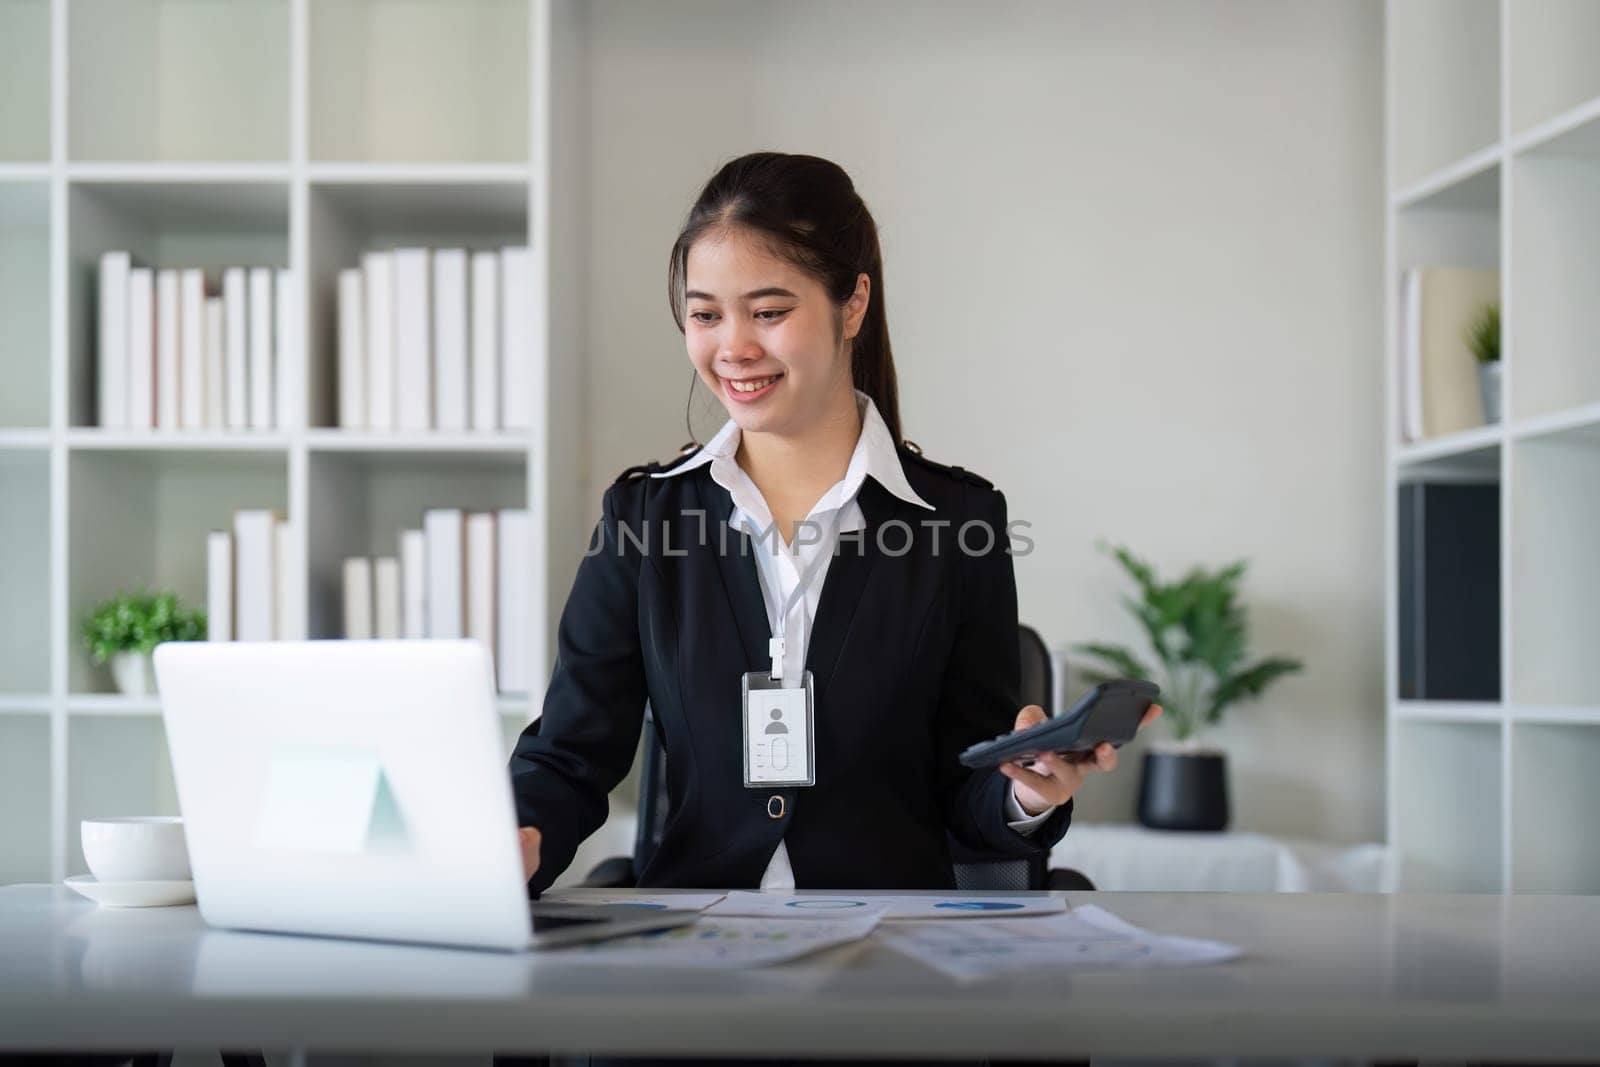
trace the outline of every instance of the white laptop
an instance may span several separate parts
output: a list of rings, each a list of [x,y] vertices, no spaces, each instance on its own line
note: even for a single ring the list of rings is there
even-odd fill
[[[154,659],[199,908],[207,923],[220,927],[511,949],[558,944],[682,924],[694,914],[617,910],[598,912],[528,904],[516,834],[516,822],[489,654],[479,641],[428,640],[162,644]]]

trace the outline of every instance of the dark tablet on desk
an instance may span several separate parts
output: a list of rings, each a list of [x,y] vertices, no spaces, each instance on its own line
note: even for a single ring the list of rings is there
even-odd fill
[[[622,905],[584,905],[553,902],[534,902],[529,905],[533,931],[531,948],[549,948],[655,931],[690,924],[700,917],[699,911],[679,910],[645,910]]]

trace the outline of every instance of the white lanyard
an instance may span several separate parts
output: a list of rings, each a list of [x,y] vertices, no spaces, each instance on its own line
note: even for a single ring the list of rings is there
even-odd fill
[[[802,573],[796,585],[784,602],[779,612],[774,636],[769,640],[769,653],[772,659],[771,679],[778,682],[783,679],[783,661],[785,649],[785,635],[788,616],[805,592],[812,580],[833,552],[833,538],[844,509],[842,505],[835,509],[814,558]]]

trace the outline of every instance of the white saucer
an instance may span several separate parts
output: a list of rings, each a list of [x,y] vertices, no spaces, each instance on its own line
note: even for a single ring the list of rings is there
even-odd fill
[[[194,883],[190,880],[172,881],[138,881],[100,882],[91,875],[76,875],[65,878],[65,885],[79,894],[107,907],[150,907],[179,905],[195,903]]]

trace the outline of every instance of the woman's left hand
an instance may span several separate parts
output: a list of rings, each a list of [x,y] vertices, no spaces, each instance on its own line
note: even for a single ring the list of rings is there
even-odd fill
[[[1025,764],[1013,763],[1001,764],[1000,771],[1014,782],[1015,795],[1024,812],[1035,816],[1052,807],[1066,803],[1082,785],[1088,772],[1110,772],[1117,767],[1117,749],[1108,743],[1101,743],[1093,751],[1067,754],[1043,753]],[[1017,715],[1014,732],[1026,729],[1046,720],[1048,716],[1039,705],[1027,705]],[[1151,705],[1138,724],[1141,730],[1161,714],[1161,705]]]

